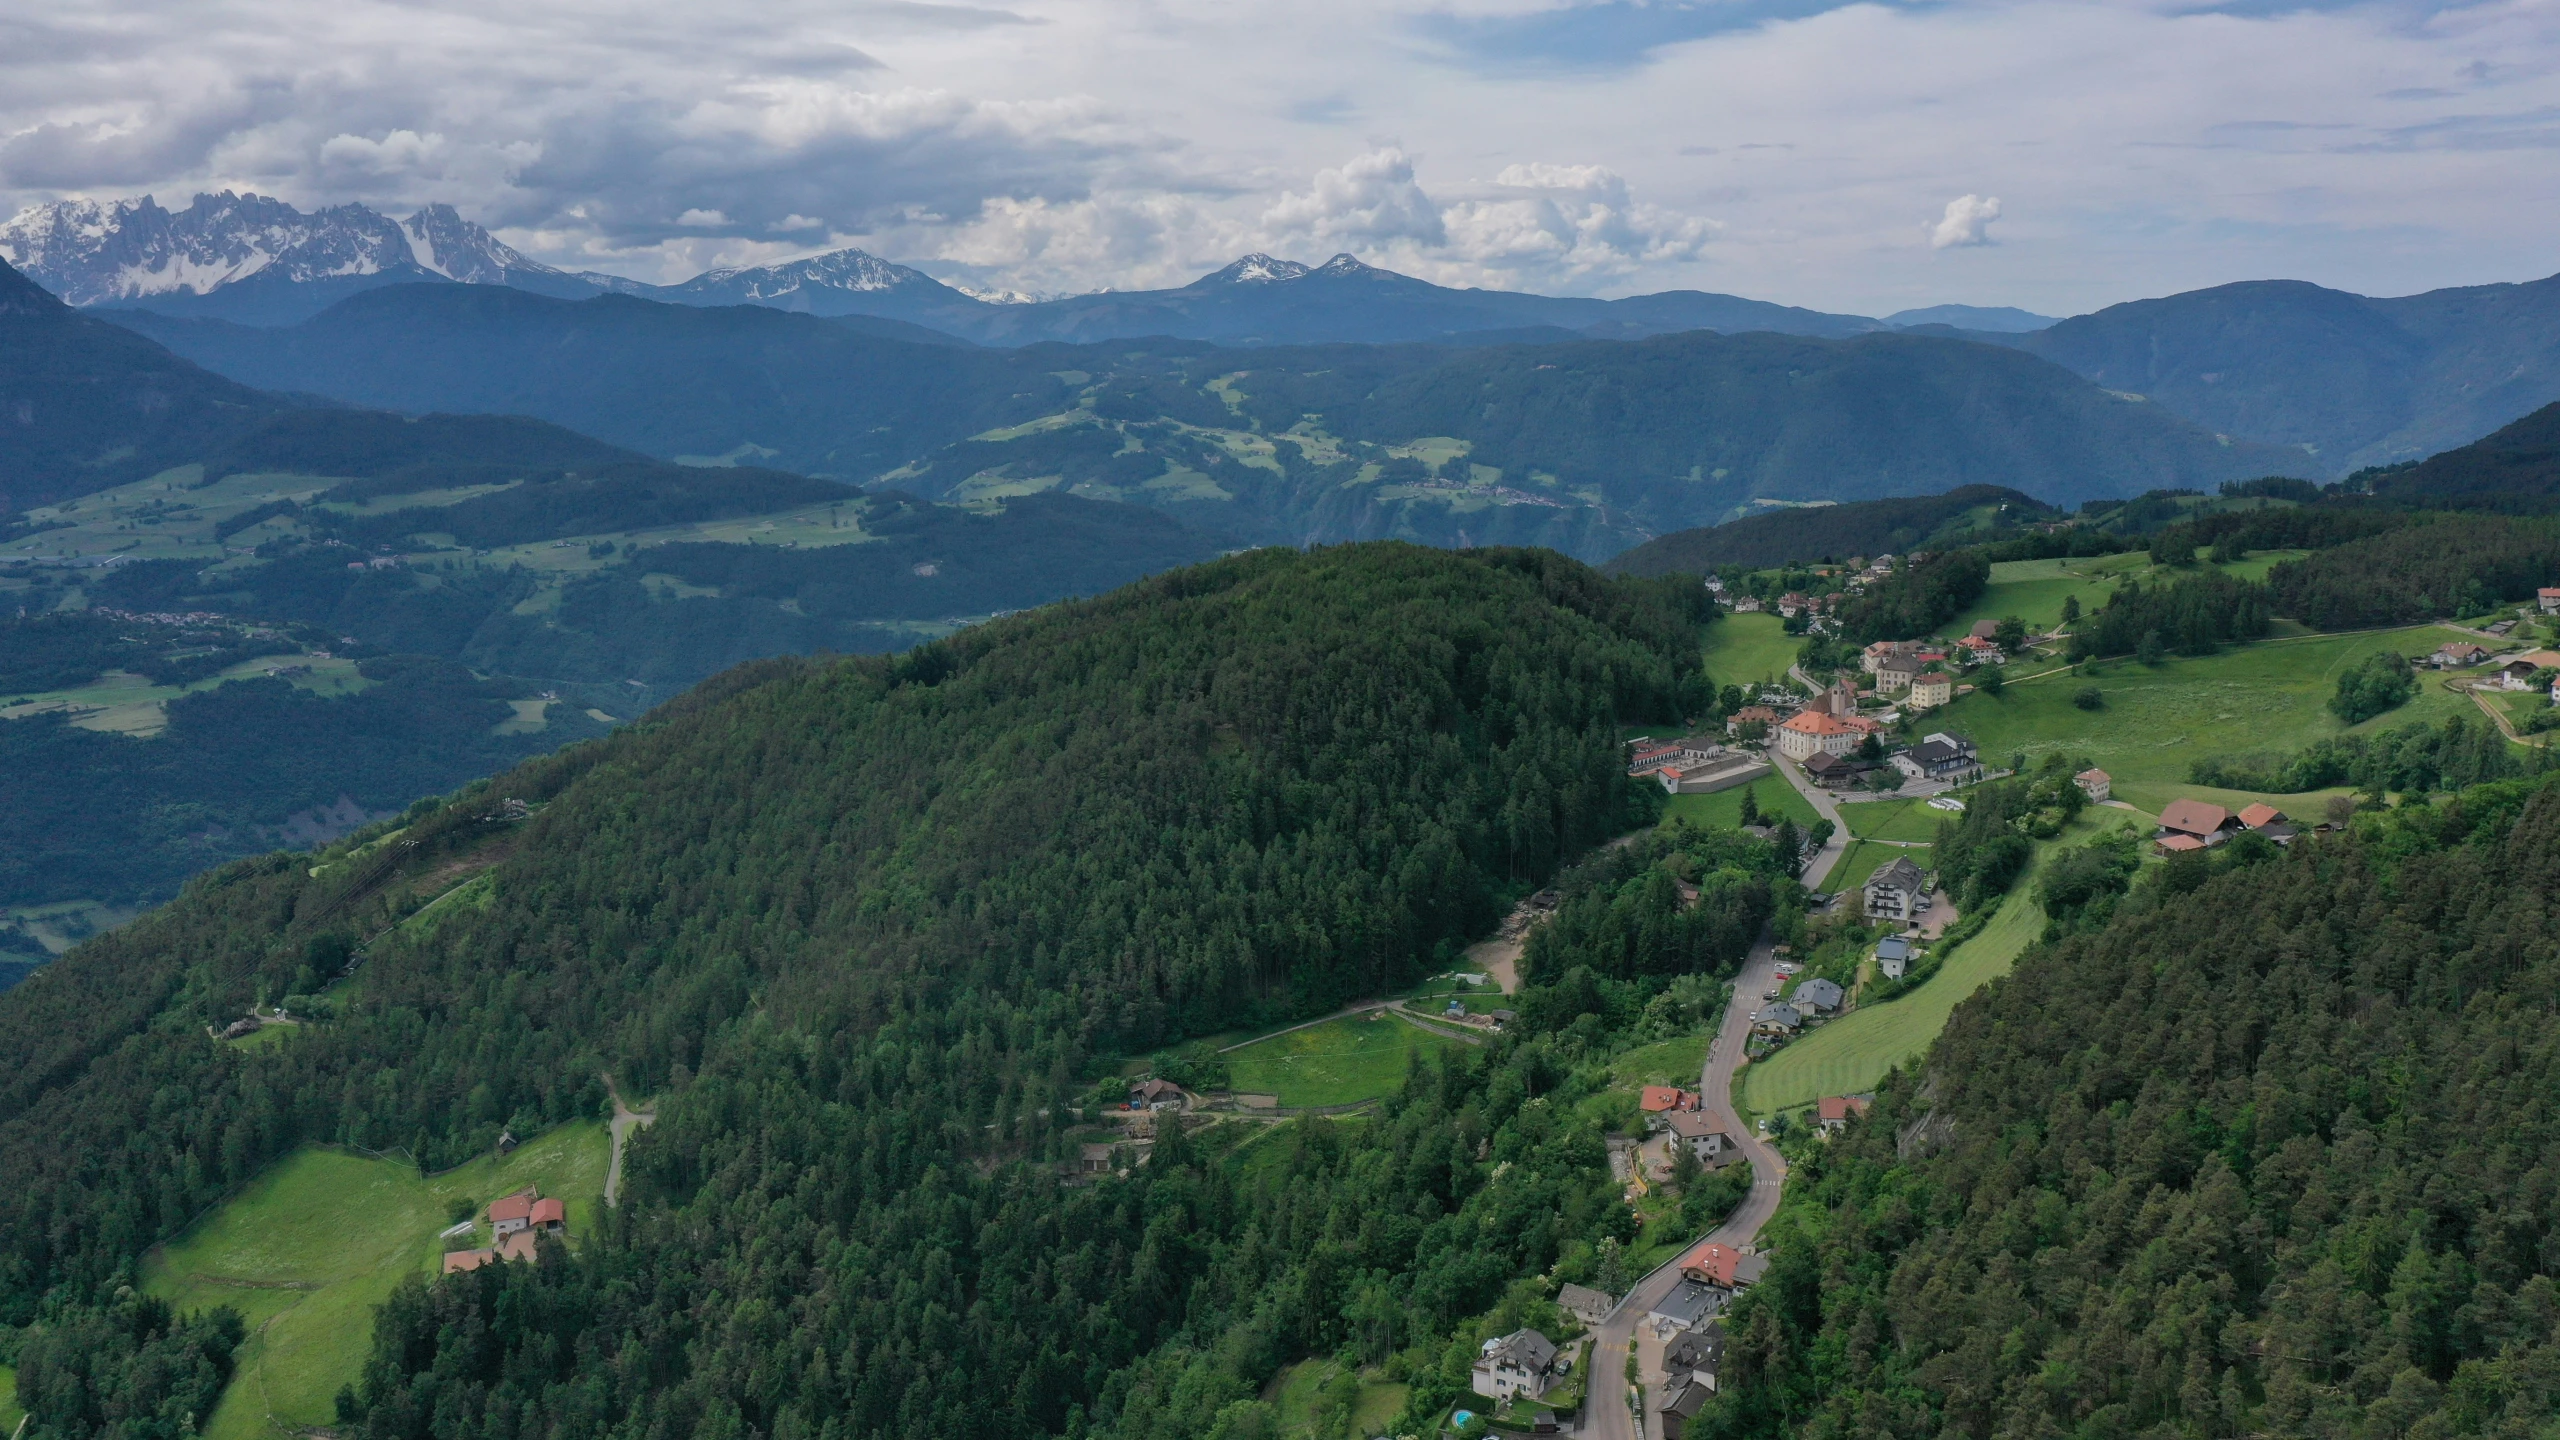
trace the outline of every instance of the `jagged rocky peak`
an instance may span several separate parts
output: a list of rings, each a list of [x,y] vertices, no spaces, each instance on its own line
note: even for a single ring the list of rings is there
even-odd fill
[[[505,283],[508,271],[547,272],[444,204],[428,205],[400,223],[363,204],[341,204],[306,213],[275,197],[224,191],[196,195],[184,210],[168,211],[151,196],[116,201],[68,200],[29,207],[0,228],[0,253],[69,303],[83,305],[187,292],[200,295],[262,273],[302,282],[414,268],[472,283]]]
[[[686,290],[718,288],[737,291],[748,299],[768,299],[808,288],[861,292],[873,292],[919,285],[940,287],[940,282],[918,270],[887,261],[858,249],[846,249],[767,266],[713,269],[677,288]]]

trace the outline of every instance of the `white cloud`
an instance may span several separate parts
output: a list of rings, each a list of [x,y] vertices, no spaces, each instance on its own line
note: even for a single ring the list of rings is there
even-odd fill
[[[1988,246],[1995,243],[1988,233],[1988,226],[2002,216],[2001,200],[1969,193],[1947,202],[1941,218],[1930,228],[1930,245],[1934,249]]]
[[[1264,226],[1278,236],[1304,236],[1320,244],[1382,244],[1408,240],[1430,247],[1445,243],[1447,235],[1440,209],[1417,183],[1412,159],[1399,149],[1383,148],[1359,156],[1344,165],[1319,172],[1309,192],[1288,194],[1263,214]]]
[[[541,259],[668,280],[710,264],[847,242],[996,288],[1055,290],[1177,282],[1254,247],[1316,261],[1337,248],[1441,281],[1625,292],[1684,284],[1868,314],[1951,299],[2065,313],[2133,295],[2280,274],[2381,294],[2541,274],[2560,215],[2560,113],[2560,9],[2528,3],[2222,5],[2140,0],[1948,0],[1940,5],[1678,6],[1531,0],[974,0],[776,0],[744,9],[650,0],[566,0],[531,8],[481,0],[84,1],[77,6],[18,4],[0,15],[0,213],[47,198],[251,188],[302,204],[451,202]],[[1913,230],[1990,171],[2033,203],[2036,244],[2001,250],[1996,274],[1932,263]],[[1952,238],[1992,240],[2000,227],[1957,215]],[[1427,15],[1492,28],[1428,32]]]

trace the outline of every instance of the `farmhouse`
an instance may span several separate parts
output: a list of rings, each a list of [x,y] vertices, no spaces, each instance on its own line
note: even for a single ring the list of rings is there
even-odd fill
[[[1791,717],[1777,728],[1779,751],[1791,759],[1803,761],[1818,753],[1842,755],[1855,746],[1860,737],[1856,729],[1825,713],[1808,710]]]
[[[2490,651],[2475,642],[2449,642],[2438,648],[2429,658],[2429,664],[2438,669],[2460,668],[2478,665],[2490,658]]]
[[[537,1189],[530,1187],[523,1191],[493,1200],[485,1212],[494,1233],[492,1246],[444,1253],[441,1274],[465,1273],[500,1260],[534,1261],[538,1234],[566,1235],[566,1209],[561,1199],[540,1197]]]
[[[1899,935],[1886,937],[1878,942],[1874,953],[1879,972],[1887,979],[1901,979],[1906,972],[1911,956],[1911,947],[1907,939]]]
[[[2236,817],[2240,825],[2264,836],[2278,845],[2288,845],[2297,837],[2297,831],[2283,811],[2263,802],[2256,802],[2242,809]]]
[[[1186,1097],[1180,1086],[1162,1078],[1151,1078],[1132,1085],[1129,1090],[1129,1104],[1132,1109],[1160,1110],[1185,1108]]]
[[[2539,670],[2560,668],[2560,654],[2549,650],[2535,650],[2511,658],[2501,663],[2498,670],[2500,687],[2509,690],[2522,690],[2532,688],[2531,677]]]
[[[1898,857],[1869,876],[1863,890],[1864,914],[1868,917],[1904,922],[1912,921],[1927,905],[1925,875],[1909,857]]]
[[[1533,1400],[1545,1392],[1557,1357],[1557,1347],[1537,1330],[1524,1329],[1485,1342],[1471,1373],[1474,1393],[1498,1400],[1508,1400],[1524,1394]]]
[[[2538,587],[2536,597],[2539,608],[2544,614],[2560,613],[2560,587]]]
[[[2092,803],[2103,803],[2111,798],[2111,777],[2102,769],[2093,768],[2074,775],[2074,782]]]
[[[2196,800],[2182,798],[2173,801],[2162,811],[2160,827],[2155,837],[2164,853],[2219,845],[2240,827],[2239,819],[2224,807]],[[2192,840],[2194,844],[2173,846],[2167,842],[2181,838]]]

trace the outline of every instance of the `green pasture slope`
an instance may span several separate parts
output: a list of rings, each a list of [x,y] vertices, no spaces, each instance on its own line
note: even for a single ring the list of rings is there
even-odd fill
[[[1845,827],[1852,835],[1862,838],[1934,842],[1937,824],[1953,817],[1952,813],[1931,808],[1920,798],[1842,804],[1840,808]]]
[[[1753,614],[1726,614],[1707,627],[1704,654],[1704,670],[1719,686],[1750,684],[1765,680],[1782,681],[1802,648],[1803,638],[1786,634],[1780,616],[1766,612]]]
[[[1759,1117],[1809,1105],[1823,1096],[1870,1092],[1887,1071],[1919,1054],[1935,1039],[1955,1007],[1991,980],[2007,973],[2021,954],[2043,931],[2046,916],[2034,899],[2034,865],[2003,899],[1987,927],[1949,953],[1936,976],[1896,1000],[1858,1008],[1785,1046],[1773,1056],[1743,1068],[1740,1086],[1742,1104]],[[2094,809],[2084,813],[2060,839],[2038,845],[2038,860],[2061,846],[2083,843],[2110,828],[2134,821],[2116,810]]]
[[[2210,566],[2203,564],[2168,571],[2152,565],[2146,552],[2133,552],[2097,557],[2001,562],[1991,566],[1990,584],[1981,600],[1940,629],[1949,637],[1968,633],[1975,622],[2017,616],[2040,634],[2058,626],[2065,598],[2077,598],[2083,614],[2103,606],[2122,582],[2130,577],[2148,584],[2167,581],[2200,568],[2214,568],[2237,578],[2258,581],[2276,564],[2309,551],[2258,551],[2238,561]]]
[[[1275,1094],[1284,1107],[1345,1105],[1384,1096],[1403,1084],[1411,1055],[1431,1056],[1459,1042],[1433,1034],[1381,1010],[1282,1033],[1226,1053],[1231,1086],[1239,1092]]]
[[[2288,753],[2313,741],[2352,730],[2367,732],[2479,712],[2466,696],[2449,691],[2430,673],[2413,701],[2352,728],[2342,724],[2326,709],[2341,672],[2385,649],[2421,656],[2452,640],[2473,638],[2452,629],[2430,625],[2367,633],[2264,641],[2197,658],[2170,658],[2155,668],[2128,659],[2105,662],[2097,675],[2058,673],[2012,683],[1997,697],[1978,692],[1962,697],[1935,717],[1932,723],[1974,738],[1986,763],[2000,767],[2022,752],[2031,764],[2052,751],[2089,759],[2112,775],[2118,796],[2151,811],[2189,789],[2185,782],[2192,761],[2209,756]],[[2095,711],[2076,708],[2072,696],[2087,686],[2100,691],[2104,705]]]
[[[177,1241],[146,1258],[144,1287],[184,1311],[228,1304],[242,1313],[251,1329],[234,1378],[204,1431],[209,1440],[256,1440],[335,1424],[333,1396],[355,1378],[372,1341],[372,1313],[404,1275],[433,1270],[444,1250],[486,1243],[485,1225],[470,1239],[440,1240],[454,1209],[469,1200],[476,1215],[491,1199],[531,1184],[567,1200],[572,1238],[596,1225],[611,1146],[601,1121],[554,1129],[503,1158],[492,1157],[422,1180],[412,1165],[328,1149],[308,1148],[275,1167]]]

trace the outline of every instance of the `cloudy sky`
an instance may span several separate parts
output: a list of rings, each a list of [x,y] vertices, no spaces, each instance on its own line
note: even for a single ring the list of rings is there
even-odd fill
[[[1687,285],[1864,314],[1955,300],[2063,313],[2230,280],[2288,275],[2375,294],[2542,276],[2560,267],[2560,0],[2475,3],[1830,3],[1819,0],[1099,0],[432,3],[332,0],[0,0],[0,204],[249,188],[297,203],[450,201],[538,259],[659,279],[852,244],[973,285],[1041,293],[1179,283],[1253,248],[1314,262],[1338,251],[1440,281],[1615,295]]]

